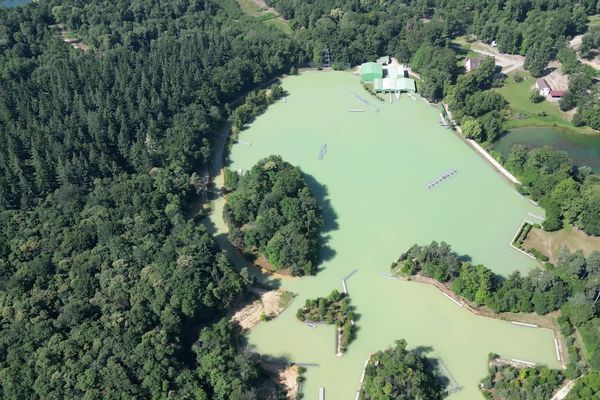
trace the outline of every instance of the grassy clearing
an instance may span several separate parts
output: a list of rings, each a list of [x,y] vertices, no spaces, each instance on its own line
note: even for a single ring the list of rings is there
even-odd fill
[[[553,126],[568,129],[578,133],[586,134],[592,131],[588,128],[574,126],[568,119],[567,114],[561,111],[557,102],[545,100],[540,103],[531,103],[530,98],[531,94],[535,87],[535,79],[526,71],[521,71],[514,73],[510,73],[505,82],[504,86],[495,90],[504,96],[508,102],[513,114],[505,124],[505,129],[509,130],[520,127],[537,126]],[[516,82],[513,77],[517,74],[521,75],[524,79],[520,82]]]
[[[589,236],[579,229],[569,226],[561,230],[554,232],[547,232],[541,229],[536,228],[532,229],[522,246],[524,248],[532,248],[536,249],[549,257],[551,262],[555,264],[562,249],[566,247],[572,252],[578,250],[582,250],[585,255],[589,255],[592,251],[596,250],[600,251],[600,237]]]
[[[264,23],[275,27],[279,29],[288,34],[291,34],[292,31],[287,21],[278,15],[258,5],[251,0],[237,0],[238,3],[242,12],[252,17],[256,18],[260,20]]]
[[[600,25],[600,15],[589,16],[589,22],[588,26],[591,27],[597,26]]]
[[[282,291],[279,297],[278,305],[281,310],[287,308],[292,301],[294,297],[294,293],[287,291]]]

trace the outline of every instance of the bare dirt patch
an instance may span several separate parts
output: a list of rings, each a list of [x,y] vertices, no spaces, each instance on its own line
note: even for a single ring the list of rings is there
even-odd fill
[[[294,364],[286,366],[280,364],[263,361],[261,364],[264,369],[277,377],[278,382],[285,388],[288,400],[296,400],[299,389],[299,379],[300,374],[298,366]]]
[[[231,322],[236,322],[244,329],[250,329],[257,325],[264,318],[271,319],[277,316],[291,303],[293,296],[288,292],[281,290],[273,290],[269,291],[262,289],[255,289],[253,290],[260,298],[246,305],[234,313],[230,319]]]
[[[586,256],[595,250],[600,251],[600,237],[589,236],[582,231],[574,227],[572,228],[567,228],[554,232],[547,232],[537,228],[533,228],[524,242],[522,247],[526,249],[533,248],[548,256],[553,265],[557,263],[559,254],[565,247],[571,251],[582,250]]]

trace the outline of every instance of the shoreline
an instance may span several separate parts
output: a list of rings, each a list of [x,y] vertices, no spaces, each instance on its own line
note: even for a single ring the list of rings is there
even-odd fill
[[[540,316],[541,320],[531,320],[527,314],[517,313],[497,313],[488,309],[475,306],[465,299],[455,293],[446,285],[432,278],[425,277],[420,275],[404,276],[391,274],[393,277],[401,281],[412,282],[431,285],[438,289],[442,294],[451,300],[457,305],[467,310],[476,316],[498,320],[512,323],[516,325],[524,324],[531,325],[532,330],[534,325],[538,328],[548,329],[552,331],[555,339],[558,341],[558,352],[560,356],[559,362],[563,370],[566,369],[566,363],[568,359],[566,352],[567,346],[554,317]],[[546,318],[551,318],[556,324],[549,323]],[[553,312],[546,315],[554,314]]]
[[[448,116],[452,128],[455,133],[473,149],[497,172],[503,177],[513,184],[520,184],[520,181],[503,166],[489,154],[489,152],[483,148],[480,144],[463,136],[461,127],[456,123],[448,106],[446,103],[441,103]]]

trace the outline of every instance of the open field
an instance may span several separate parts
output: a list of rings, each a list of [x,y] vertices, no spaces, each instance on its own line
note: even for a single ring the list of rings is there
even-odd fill
[[[543,102],[535,104],[530,101],[531,94],[535,87],[535,79],[526,71],[518,71],[520,72],[510,73],[506,79],[504,87],[495,90],[504,96],[508,102],[513,114],[505,124],[505,129],[511,129],[520,127],[535,126],[553,126],[565,128],[583,134],[588,134],[593,132],[590,128],[574,126],[568,118],[568,114],[561,111],[557,101],[544,100]],[[513,77],[518,74],[525,78],[520,82],[516,82]]]
[[[291,33],[291,29],[287,21],[280,16],[275,9],[266,5],[263,0],[237,0],[242,11],[246,14],[261,20],[266,24],[272,25],[280,29],[286,33]]]
[[[594,250],[600,251],[600,237],[595,237],[589,236],[577,228],[567,227],[557,232],[547,232],[537,228],[533,228],[529,234],[522,247],[527,249],[532,248],[536,249],[549,257],[551,262],[555,265],[562,249],[566,247],[572,252],[578,250],[582,250],[585,255],[589,255]]]

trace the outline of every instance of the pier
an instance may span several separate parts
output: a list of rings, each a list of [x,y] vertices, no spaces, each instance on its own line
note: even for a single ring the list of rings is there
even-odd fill
[[[450,388],[449,386],[447,390],[448,394],[451,394],[460,391],[462,388],[458,383],[444,362],[441,358],[439,358],[440,367],[442,373],[448,377],[450,384]]]
[[[365,112],[365,110],[364,109],[352,108],[347,111],[352,112]]]
[[[251,143],[246,141],[240,140],[238,140],[237,143],[249,146],[251,145]]]
[[[429,182],[426,186],[427,189],[431,189],[446,181],[449,178],[457,174],[459,172],[455,169],[452,169],[445,173],[440,176],[433,181]]]
[[[324,387],[320,387],[319,390],[319,400],[324,400],[325,398],[325,389]]]

